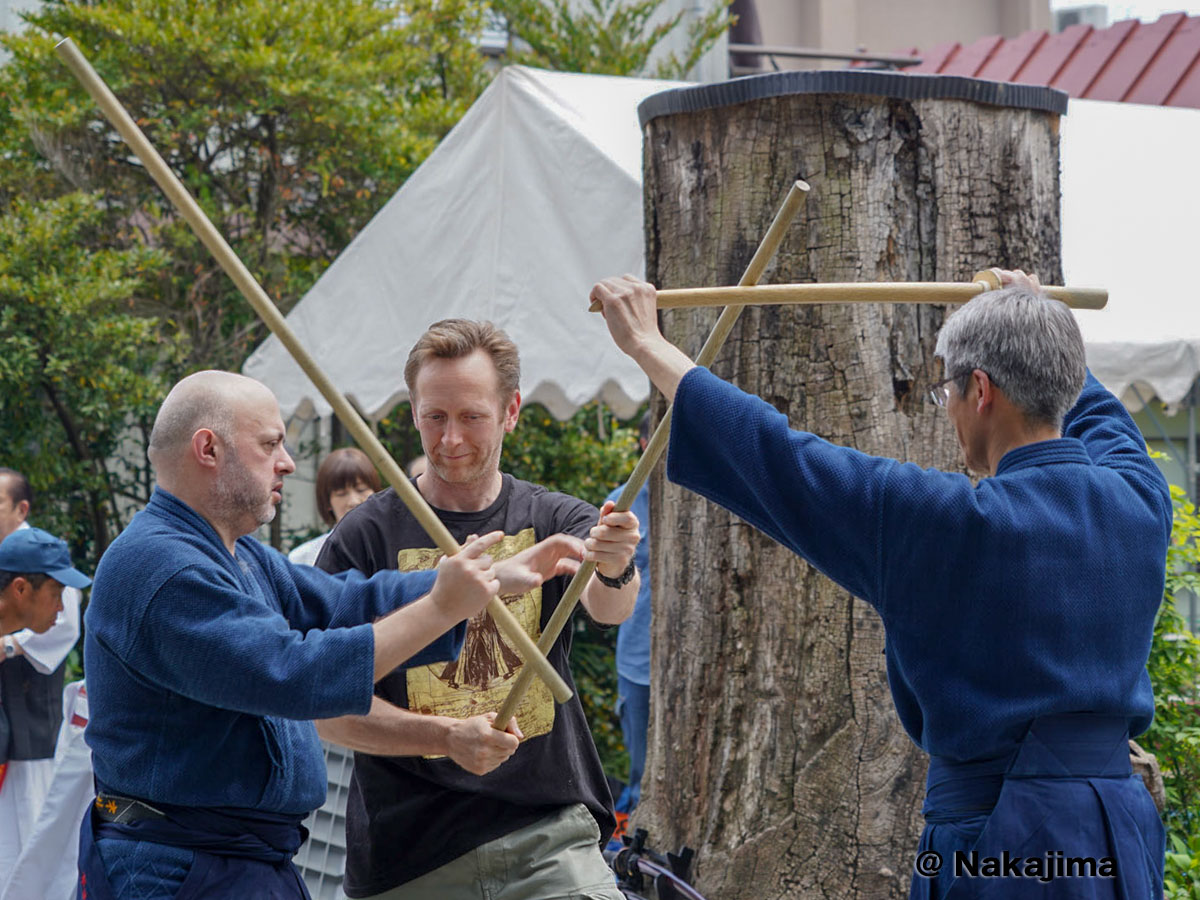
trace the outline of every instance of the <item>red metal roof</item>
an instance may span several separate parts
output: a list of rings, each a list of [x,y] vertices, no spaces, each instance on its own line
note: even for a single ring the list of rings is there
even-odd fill
[[[1127,19],[1102,30],[1078,23],[1055,35],[1042,31],[1030,31],[1012,39],[989,35],[964,46],[958,43],[940,44],[922,53],[923,64],[903,70],[908,72],[964,75],[993,80],[1053,86],[1073,97],[1169,106],[1200,108],[1200,16],[1190,17],[1183,13],[1170,13],[1149,24]]]

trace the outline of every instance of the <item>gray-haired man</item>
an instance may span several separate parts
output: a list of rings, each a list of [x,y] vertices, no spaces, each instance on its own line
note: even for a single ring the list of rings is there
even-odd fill
[[[1173,517],[1168,489],[1127,412],[1085,369],[1082,337],[1068,308],[1041,295],[1037,281],[1020,273],[1002,273],[1009,289],[983,295],[950,316],[937,341],[947,378],[932,387],[932,398],[948,411],[969,467],[985,476],[976,486],[963,474],[927,470],[829,444],[813,435],[792,430],[775,409],[697,367],[657,330],[654,287],[628,277],[603,281],[593,289],[614,338],[675,404],[667,475],[672,480],[730,508],[877,609],[885,625],[890,686],[900,719],[913,740],[931,755],[921,854],[936,854],[943,863],[936,878],[913,875],[913,898],[1042,897],[1055,877],[1054,897],[1161,897],[1164,833],[1153,803],[1129,764],[1127,738],[1149,727],[1154,701],[1145,666],[1164,581],[1164,557]],[[985,862],[1016,859],[995,877]]]

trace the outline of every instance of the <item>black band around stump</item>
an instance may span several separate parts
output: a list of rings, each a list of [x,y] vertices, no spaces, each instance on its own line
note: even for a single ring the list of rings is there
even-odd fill
[[[610,588],[620,588],[630,583],[636,571],[635,561],[631,559],[628,565],[618,578],[611,578],[601,573],[598,568],[594,572],[595,576],[601,583]]]

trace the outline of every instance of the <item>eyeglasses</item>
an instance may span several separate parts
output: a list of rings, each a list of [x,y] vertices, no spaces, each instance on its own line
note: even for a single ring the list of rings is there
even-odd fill
[[[937,382],[930,386],[928,390],[928,397],[934,404],[941,408],[945,408],[948,402],[950,385],[962,377],[965,373],[959,373],[956,375],[952,375]]]
[[[949,386],[960,379],[974,371],[974,369],[968,369],[934,383],[928,390],[928,397],[937,407],[946,408],[949,397]],[[980,370],[987,374],[992,384],[997,387],[995,380],[985,370]]]

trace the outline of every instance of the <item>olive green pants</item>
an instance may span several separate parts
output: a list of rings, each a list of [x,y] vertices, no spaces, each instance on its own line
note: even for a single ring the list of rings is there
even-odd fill
[[[565,808],[530,825],[482,845],[435,870],[368,900],[625,900],[599,850],[599,830],[592,816],[581,803]]]

